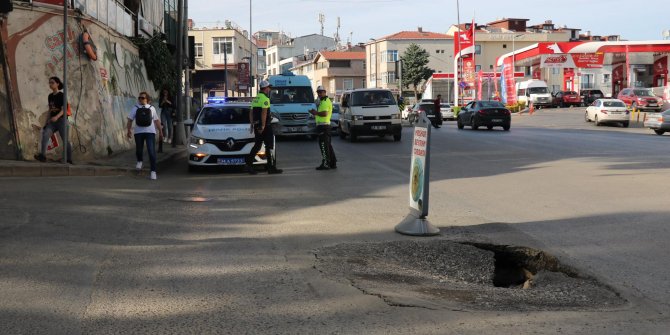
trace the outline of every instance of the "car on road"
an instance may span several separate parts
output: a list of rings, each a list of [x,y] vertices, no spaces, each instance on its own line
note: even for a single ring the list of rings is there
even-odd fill
[[[604,124],[620,124],[624,127],[628,127],[630,120],[630,113],[623,101],[616,99],[597,99],[589,106],[587,108],[585,112],[585,122],[594,122],[596,126],[600,126]]]
[[[221,98],[210,99],[200,111],[195,120],[186,120],[185,125],[192,127],[191,134],[188,141],[188,167],[191,172],[207,166],[240,166],[245,165],[245,156],[250,153],[255,141],[254,135],[251,131],[249,118],[250,104],[249,99]],[[253,165],[267,165],[265,149],[264,144],[254,159]],[[278,121],[273,118],[273,122]]]
[[[629,109],[634,109],[653,112],[660,112],[662,108],[663,103],[662,99],[655,96],[650,88],[626,88],[619,92],[617,98],[624,102]]]
[[[577,106],[581,105],[581,99],[579,95],[574,91],[560,91],[552,94],[552,103],[554,107],[568,107]]]
[[[666,132],[670,132],[670,109],[660,113],[647,113],[644,120],[644,126],[649,128],[653,130],[657,135],[662,135]]]
[[[470,102],[461,109],[457,117],[457,125],[458,129],[463,129],[465,125],[469,125],[473,130],[477,130],[481,126],[486,126],[490,131],[493,127],[498,126],[502,127],[505,131],[509,131],[511,124],[511,112],[507,109],[503,103],[496,101],[480,101],[476,100]]]
[[[605,97],[602,91],[598,89],[582,89],[579,94],[581,99],[582,105],[583,106],[589,106],[597,99],[603,98]]]
[[[339,103],[333,103],[333,108],[331,118],[331,132],[336,132],[338,131],[341,107]]]
[[[392,92],[390,90],[377,88],[359,88],[361,89],[345,90],[340,98],[341,111],[338,131],[340,138],[344,139],[348,136],[351,142],[356,142],[360,136],[377,136],[382,137],[392,134],[394,141],[400,141],[402,136],[401,112]]]
[[[427,101],[425,102],[418,102],[412,107],[412,111],[408,117],[408,121],[412,124],[417,121],[420,114],[425,113],[428,118],[431,122],[431,124],[435,124],[438,117],[441,117],[441,114],[438,116],[435,111],[435,105],[433,101]]]
[[[451,105],[447,103],[441,103],[440,106],[440,110],[441,116],[443,120],[455,120],[453,110]]]

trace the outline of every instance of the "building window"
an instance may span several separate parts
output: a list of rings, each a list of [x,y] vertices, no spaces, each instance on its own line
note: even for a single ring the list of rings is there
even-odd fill
[[[476,65],[475,68],[475,72],[477,72],[481,71],[481,65]]]
[[[581,89],[590,89],[594,88],[594,75],[592,74],[583,74],[581,77]]]
[[[609,74],[603,74],[603,78],[602,83],[607,84],[611,82],[611,75]]]
[[[503,48],[507,48],[507,45],[505,44],[502,45]]]
[[[351,67],[351,61],[349,60],[333,60],[328,62],[331,68],[336,68],[334,67],[343,68],[347,68]]]
[[[481,45],[476,44],[475,47],[475,54],[477,55],[481,55]]]
[[[227,54],[232,54],[232,43],[231,38],[225,37],[214,37],[213,40],[213,54],[217,55],[218,54],[223,54],[225,50],[226,55]]]
[[[560,68],[552,68],[552,75],[556,75],[560,74]]]
[[[201,43],[195,43],[195,58],[202,58],[203,56],[203,44]]]
[[[398,51],[396,50],[388,50],[381,53],[381,62],[394,62],[398,60]]]
[[[386,72],[382,74],[382,83],[385,84],[394,83],[398,80],[395,77],[395,71],[389,71],[391,72]]]
[[[346,90],[350,90],[354,89],[354,86],[353,79],[346,78],[348,79],[343,79],[343,89]]]

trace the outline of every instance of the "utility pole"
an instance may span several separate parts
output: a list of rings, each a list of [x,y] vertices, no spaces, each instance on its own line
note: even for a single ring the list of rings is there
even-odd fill
[[[178,7],[177,11],[178,15],[177,24],[177,73],[178,73],[176,99],[176,106],[177,110],[176,115],[176,129],[175,134],[177,138],[172,140],[172,148],[176,147],[177,143],[184,144],[185,142],[185,131],[183,127],[183,90],[182,79],[183,81],[183,46],[184,22],[183,18],[184,0],[178,0]]]
[[[63,140],[63,164],[67,164],[68,160],[72,160],[72,158],[68,157],[67,153],[69,134],[69,122],[67,114],[68,99],[67,58],[68,34],[67,24],[68,18],[68,5],[69,1],[63,1],[63,13],[64,17],[63,22],[63,79],[63,103],[62,110],[63,114],[62,119],[63,117],[65,123],[64,132],[61,136]]]
[[[184,0],[184,12],[183,19],[184,23],[183,46],[185,57],[183,64],[185,65],[185,111],[186,119],[191,119],[190,114],[191,103],[190,88],[191,90],[190,83],[191,72],[190,67],[190,58],[195,56],[189,54],[188,39],[188,34],[189,30],[188,23],[188,0]],[[185,145],[186,141],[183,142]]]

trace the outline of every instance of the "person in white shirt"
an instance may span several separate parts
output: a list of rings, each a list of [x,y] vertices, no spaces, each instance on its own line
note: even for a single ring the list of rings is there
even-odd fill
[[[156,133],[159,137],[159,141],[162,141],[163,137],[160,119],[154,107],[149,104],[150,100],[147,92],[141,92],[138,97],[139,104],[135,106],[128,116],[127,127],[127,137],[132,139],[133,131],[136,145],[136,157],[137,159],[136,168],[139,172],[142,168],[144,143],[146,142],[147,151],[149,155],[151,172],[149,177],[152,181],[157,179],[156,170]],[[134,130],[131,128],[134,122],[135,124]]]

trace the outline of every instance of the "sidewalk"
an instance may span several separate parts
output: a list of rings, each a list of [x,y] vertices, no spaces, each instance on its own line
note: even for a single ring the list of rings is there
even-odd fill
[[[134,149],[117,153],[108,157],[98,159],[94,161],[75,161],[75,165],[65,164],[55,161],[50,161],[43,163],[36,161],[28,161],[0,160],[0,177],[44,177],[67,176],[103,176],[136,175],[135,166],[136,161]],[[164,144],[163,153],[157,153],[157,169],[160,172],[162,166],[167,166],[180,161],[185,165],[186,149],[185,145],[179,145],[174,148],[169,144]],[[148,156],[145,148],[144,157],[144,165],[143,172],[147,173],[149,165]]]

